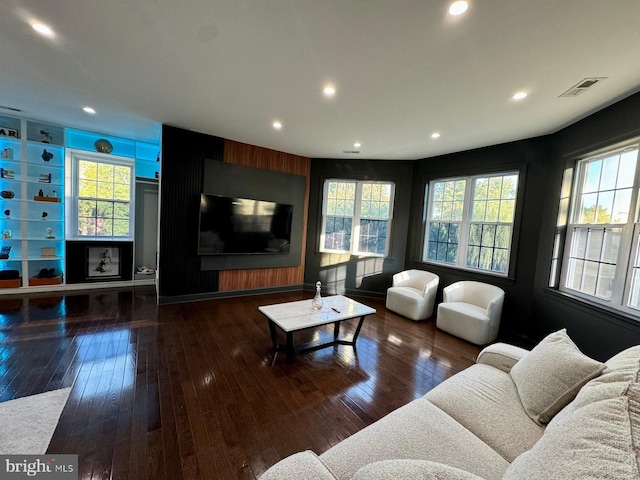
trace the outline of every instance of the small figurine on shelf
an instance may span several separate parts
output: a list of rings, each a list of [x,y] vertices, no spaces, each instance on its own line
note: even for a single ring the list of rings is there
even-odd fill
[[[52,192],[52,196],[53,198],[57,198],[57,195],[56,190],[53,190]]]
[[[2,238],[5,239],[10,239],[12,238],[12,234],[11,230],[4,230],[2,233]]]
[[[49,130],[43,129],[42,130],[41,128],[40,133],[42,136],[42,143],[50,143],[52,139],[52,135],[51,135]]]
[[[0,177],[6,179],[10,180],[14,180],[15,178],[15,171],[13,170],[9,170],[2,168],[0,168]]]
[[[42,189],[39,189],[38,194],[39,197],[43,197],[44,195],[44,193]]]
[[[49,152],[45,149],[43,149],[43,152],[41,156],[45,163],[49,163],[49,162],[53,157],[53,153]]]
[[[55,237],[53,234],[53,230],[51,227],[47,227],[44,232],[45,234],[45,238],[48,239],[55,239]]]
[[[45,220],[48,215],[48,212],[44,211],[42,213],[42,220]]]
[[[321,289],[321,283],[319,280],[316,284],[316,293],[312,301],[312,308],[315,310],[321,310],[323,305],[323,301],[320,293]]]
[[[10,219],[10,215],[11,213],[10,209],[6,209],[5,211],[4,209],[4,213],[6,217],[6,219]]]

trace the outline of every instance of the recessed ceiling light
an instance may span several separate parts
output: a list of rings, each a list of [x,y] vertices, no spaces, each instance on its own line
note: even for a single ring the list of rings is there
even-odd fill
[[[273,128],[277,130],[283,129],[282,128],[282,123],[279,121],[274,121],[272,124]]]
[[[431,138],[433,139],[437,139],[440,138],[441,134],[437,132],[435,132],[431,134]]]
[[[83,111],[89,114],[96,114],[96,111],[92,107],[86,106],[84,108],[83,106]]]
[[[55,36],[55,34],[53,30],[47,25],[39,22],[35,22],[31,23],[31,25],[34,30],[40,34],[47,37],[51,37]]]
[[[324,87],[323,92],[325,96],[330,97],[334,96],[336,92],[336,90],[334,86],[328,85]]]
[[[459,0],[461,1],[456,1],[451,4],[449,8],[449,14],[453,15],[454,16],[460,15],[467,11],[467,10],[469,6],[468,2],[463,0]]]
[[[356,148],[359,148],[363,145],[359,142],[356,142],[352,145]]]
[[[516,92],[512,97],[512,99],[517,100],[521,100],[527,97],[528,94],[525,92]]]

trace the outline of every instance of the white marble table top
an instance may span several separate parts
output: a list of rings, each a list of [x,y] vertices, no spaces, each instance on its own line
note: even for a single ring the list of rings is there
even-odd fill
[[[377,310],[341,295],[323,297],[323,306],[321,310],[314,310],[311,305],[313,299],[257,307],[258,310],[279,326],[283,331],[288,332],[309,328],[348,319],[374,314]]]

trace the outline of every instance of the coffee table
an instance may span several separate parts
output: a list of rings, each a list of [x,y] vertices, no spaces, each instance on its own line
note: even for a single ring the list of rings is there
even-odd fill
[[[286,352],[287,363],[293,363],[299,353],[315,350],[336,345],[348,345],[355,348],[357,339],[366,316],[377,313],[375,309],[351,299],[341,295],[323,297],[323,306],[321,310],[314,310],[311,305],[312,299],[257,307],[259,311],[267,316],[274,352]],[[325,342],[310,342],[295,346],[293,335],[296,332],[328,324],[334,323],[334,330],[333,341]],[[340,323],[345,320],[359,318],[359,322],[351,339],[339,338]],[[280,328],[286,335],[286,345],[278,344],[276,326]]]

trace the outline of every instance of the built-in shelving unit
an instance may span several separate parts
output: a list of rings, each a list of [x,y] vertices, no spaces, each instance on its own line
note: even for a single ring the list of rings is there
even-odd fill
[[[0,271],[12,270],[19,272],[19,280],[0,280],[0,286],[12,288],[60,285],[63,281],[65,251],[64,234],[64,168],[65,164],[64,129],[57,126],[0,116],[0,126],[13,136],[0,136],[0,187],[2,194],[0,201],[0,231],[2,235],[0,242],[8,257],[0,259]]]
[[[157,187],[159,173],[159,145],[97,134],[25,119],[0,115],[0,245],[0,294],[17,293],[27,290],[49,289],[82,288],[82,285],[65,285],[66,239],[65,227],[66,163],[67,148],[96,152],[96,139],[107,139],[113,146],[114,154],[134,158],[136,162],[136,177],[146,183],[155,183]],[[157,243],[157,222],[155,231],[136,227],[136,242],[144,240],[147,245]],[[134,283],[153,283],[154,276],[135,277]],[[140,212],[139,220],[144,221],[145,212]],[[6,279],[16,271],[18,278]],[[157,209],[149,214],[157,216]],[[144,236],[153,236],[151,241]],[[98,286],[94,282],[90,288]]]

